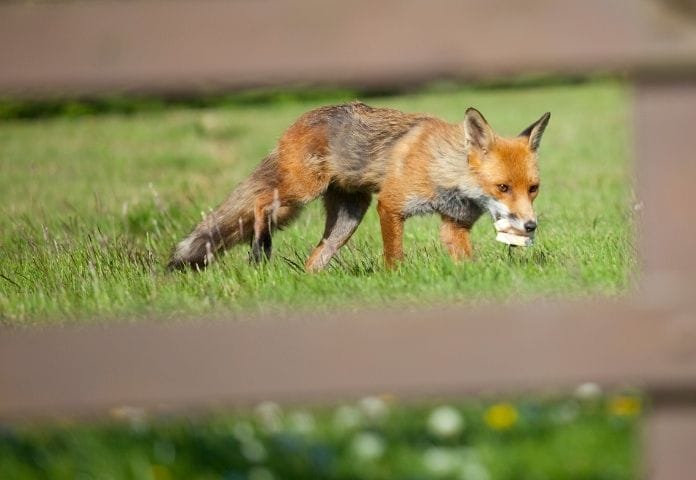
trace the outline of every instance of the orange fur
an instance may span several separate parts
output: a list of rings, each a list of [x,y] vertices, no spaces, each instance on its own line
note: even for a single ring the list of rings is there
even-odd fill
[[[473,251],[469,234],[469,228],[453,219],[448,217],[443,216],[440,232],[440,237],[443,244],[451,256],[455,261],[459,261],[472,257]]]

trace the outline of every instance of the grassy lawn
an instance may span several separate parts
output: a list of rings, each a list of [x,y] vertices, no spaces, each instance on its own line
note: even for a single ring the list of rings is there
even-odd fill
[[[513,250],[495,241],[490,219],[484,216],[472,232],[477,257],[472,263],[453,264],[438,242],[438,219],[434,217],[408,220],[405,239],[406,261],[396,272],[383,269],[377,216],[373,205],[358,231],[327,272],[311,276],[297,270],[322,234],[324,217],[319,201],[309,207],[294,225],[275,236],[273,260],[257,269],[247,264],[247,247],[237,247],[206,272],[166,274],[164,268],[170,249],[264,157],[284,129],[301,113],[318,105],[354,99],[353,94],[340,92],[323,99],[297,96],[270,102],[228,102],[202,108],[175,106],[140,112],[0,121],[0,323],[7,325],[28,325],[124,318],[135,319],[154,314],[165,318],[205,313],[242,315],[249,312],[280,311],[288,308],[323,310],[392,304],[419,305],[452,302],[466,303],[557,296],[618,295],[630,288],[636,267],[627,119],[627,91],[615,81],[510,89],[458,88],[424,90],[413,94],[366,99],[370,104],[431,113],[451,121],[460,120],[467,105],[479,108],[499,133],[514,135],[547,110],[554,114],[541,146],[542,189],[536,204],[541,224],[534,248]]]

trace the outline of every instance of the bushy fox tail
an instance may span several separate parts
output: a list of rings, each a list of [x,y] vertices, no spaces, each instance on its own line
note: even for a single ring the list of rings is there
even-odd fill
[[[226,200],[200,222],[188,236],[178,243],[173,252],[167,268],[171,270],[179,269],[189,266],[195,268],[203,268],[212,262],[216,253],[237,244],[250,241],[253,235],[254,227],[254,210],[257,199],[274,191],[276,180],[276,160],[275,155],[271,154],[258,166],[256,170],[233,191]]]

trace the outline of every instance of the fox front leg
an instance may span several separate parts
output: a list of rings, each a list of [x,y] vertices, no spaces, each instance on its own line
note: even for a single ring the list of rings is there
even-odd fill
[[[453,260],[458,261],[469,259],[472,257],[473,251],[470,239],[470,228],[452,218],[443,215],[440,231],[440,237],[443,244]]]
[[[403,258],[403,226],[404,220],[400,211],[388,207],[383,201],[379,201],[377,207],[379,217],[384,248],[384,258],[386,267],[390,269],[395,267]]]

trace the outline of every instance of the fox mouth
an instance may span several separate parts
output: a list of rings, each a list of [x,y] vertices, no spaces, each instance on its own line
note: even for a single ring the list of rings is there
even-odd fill
[[[502,217],[495,221],[494,225],[496,232],[500,234],[500,233],[513,236],[522,237],[532,240],[534,239],[534,231],[528,231],[523,228],[517,228],[508,218]]]
[[[502,218],[495,221],[494,226],[497,232],[496,239],[499,242],[513,246],[528,247],[532,246],[534,239],[534,231],[528,231],[517,228],[510,222],[508,218]]]

